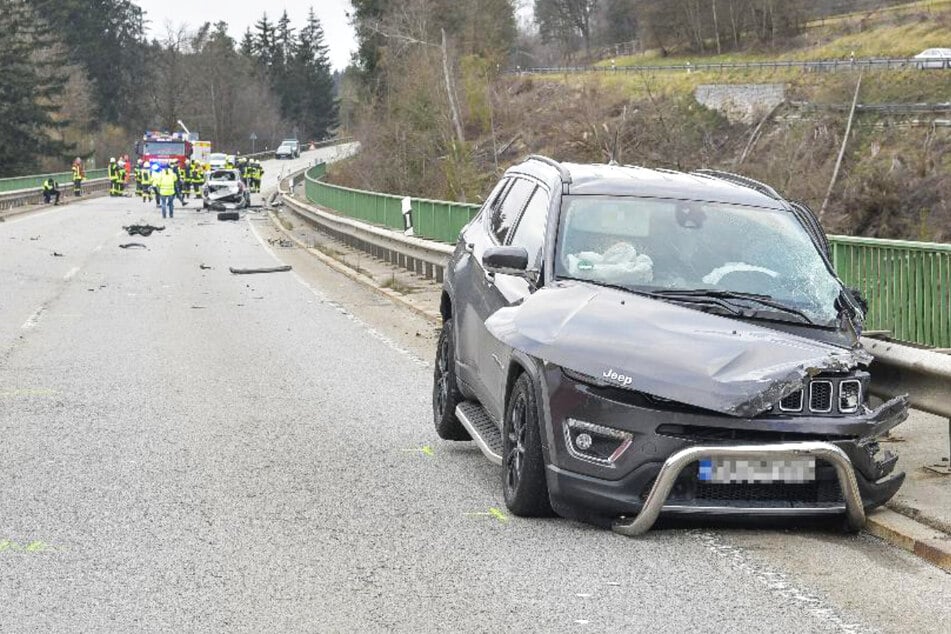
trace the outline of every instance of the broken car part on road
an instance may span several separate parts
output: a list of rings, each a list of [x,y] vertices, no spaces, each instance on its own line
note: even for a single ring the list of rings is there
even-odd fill
[[[123,229],[127,231],[128,235],[140,235],[144,237],[148,237],[155,231],[164,231],[166,226],[158,227],[147,224],[145,225],[136,225],[124,226]]]
[[[284,266],[253,268],[242,269],[240,268],[229,267],[230,272],[237,275],[266,273],[287,272],[293,270],[289,264]]]

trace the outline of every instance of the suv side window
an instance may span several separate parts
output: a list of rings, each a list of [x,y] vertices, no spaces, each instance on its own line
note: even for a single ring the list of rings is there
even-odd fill
[[[542,187],[537,187],[531,197],[518,223],[515,228],[511,242],[512,245],[524,247],[528,253],[529,270],[538,270],[542,267],[543,254],[549,206],[549,193]]]
[[[533,184],[523,179],[516,178],[501,203],[496,207],[491,217],[490,230],[495,237],[499,244],[504,244],[509,232],[518,218],[534,188]]]

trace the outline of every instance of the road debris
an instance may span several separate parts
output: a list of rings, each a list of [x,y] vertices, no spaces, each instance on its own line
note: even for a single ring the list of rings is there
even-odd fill
[[[145,244],[137,242],[129,242],[131,243],[119,244],[119,248],[125,249],[132,248],[141,248],[146,249],[148,248]]]
[[[237,275],[242,274],[271,273],[292,271],[292,268],[289,264],[284,266],[244,269],[229,267],[230,272]]]
[[[147,225],[136,225],[124,226],[123,229],[127,231],[130,236],[135,235],[140,235],[144,237],[148,237],[155,231],[164,231],[165,227],[166,226],[158,227],[146,224]]]
[[[63,257],[65,256],[61,253],[54,251],[53,251],[51,255],[54,257]]]
[[[206,265],[203,263],[202,262],[199,266],[200,269],[203,270],[208,270],[213,269],[213,267],[208,265]]]
[[[235,211],[228,211],[224,212],[217,213],[217,220],[222,221],[235,220],[233,221],[239,220],[240,216],[239,212]]]

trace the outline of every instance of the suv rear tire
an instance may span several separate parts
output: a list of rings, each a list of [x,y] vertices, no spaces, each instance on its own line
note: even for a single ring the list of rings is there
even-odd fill
[[[502,430],[503,452],[503,490],[506,506],[514,515],[526,517],[544,517],[553,515],[546,481],[544,460],[541,445],[536,391],[529,375],[524,373],[516,381],[507,406]]]
[[[438,436],[443,439],[461,441],[470,440],[471,436],[455,415],[456,407],[463,399],[456,380],[455,369],[454,332],[452,319],[446,319],[441,330],[437,346],[437,352],[435,363],[432,401],[435,427]]]

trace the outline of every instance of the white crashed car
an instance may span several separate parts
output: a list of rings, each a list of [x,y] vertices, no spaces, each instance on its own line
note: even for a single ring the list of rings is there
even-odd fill
[[[228,210],[236,210],[250,207],[250,191],[242,179],[240,172],[236,169],[219,169],[208,172],[203,190],[203,205],[205,209]]]
[[[921,69],[946,69],[951,68],[951,48],[930,48],[914,56],[916,63],[916,68]]]

